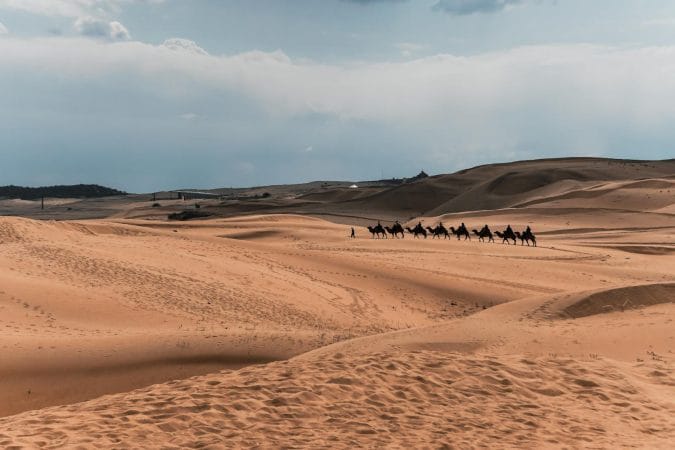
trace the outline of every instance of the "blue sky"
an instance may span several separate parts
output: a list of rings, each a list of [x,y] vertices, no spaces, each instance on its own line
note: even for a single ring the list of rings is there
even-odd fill
[[[588,155],[652,159],[675,158],[675,2],[655,0],[275,0],[0,0],[0,184],[38,185],[87,182],[104,184],[136,192],[182,187],[244,186],[328,179],[364,179],[413,175],[422,169],[432,173],[449,172],[483,163],[544,157]]]

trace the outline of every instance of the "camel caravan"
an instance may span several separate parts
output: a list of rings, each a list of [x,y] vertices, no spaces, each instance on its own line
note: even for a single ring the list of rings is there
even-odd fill
[[[386,239],[390,236],[394,238],[404,238],[406,231],[414,236],[414,238],[426,237],[450,239],[452,234],[458,239],[471,240],[471,234],[463,222],[456,230],[453,226],[446,228],[441,221],[433,228],[428,226],[424,227],[420,222],[413,228],[403,227],[397,220],[392,227],[382,226],[378,220],[377,225],[367,227],[373,238],[382,238]],[[537,246],[536,237],[529,226],[522,232],[514,232],[509,224],[505,230],[492,232],[487,224],[479,231],[472,228],[472,233],[477,237],[480,242],[495,242],[495,235],[502,240],[502,243],[517,245],[517,240],[521,240],[521,245],[533,246]]]

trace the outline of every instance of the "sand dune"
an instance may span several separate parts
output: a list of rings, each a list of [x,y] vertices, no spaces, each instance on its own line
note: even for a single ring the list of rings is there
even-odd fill
[[[510,224],[518,231],[531,224],[538,236],[538,247],[448,239],[372,239],[363,225],[378,209],[347,210],[365,199],[333,199],[356,226],[357,239],[348,239],[350,227],[303,215],[269,214],[180,222],[129,218],[122,206],[108,219],[55,222],[11,217],[0,218],[0,414],[0,447],[268,447],[352,448],[357,447],[671,447],[675,434],[675,218],[670,190],[673,182],[661,165],[621,164],[610,177],[606,161],[555,170],[555,160],[505,172],[514,166],[485,166],[462,174],[478,183],[467,188],[442,178],[415,186],[395,188],[400,201],[382,192],[372,195],[393,216],[429,192],[441,193],[429,205],[457,189],[472,193],[449,200],[454,206],[479,194],[515,207],[456,213],[447,205],[408,223],[456,225],[464,221],[471,230],[487,223],[495,230]],[[536,175],[550,165],[551,173]]]
[[[647,285],[626,287],[602,291],[585,296],[581,299],[577,299],[563,310],[566,316],[576,318],[636,308],[666,303],[672,303],[675,299],[675,283]]]
[[[25,413],[0,420],[0,445],[21,444],[55,447],[66,445],[172,448],[215,446],[243,446],[336,448],[387,446],[471,447],[476,446],[569,446],[669,448],[675,432],[672,357],[641,350],[632,362],[605,357],[596,347],[568,354],[554,339],[544,348],[521,347],[521,353],[503,349],[498,339],[488,345],[465,345],[488,336],[476,325],[487,312],[471,317],[475,322],[470,335],[442,344],[438,328],[454,329],[455,322],[428,330],[420,329],[346,342],[282,362],[166,383],[127,393],[104,397],[84,403]],[[651,322],[670,323],[661,339],[674,339],[675,304],[613,316],[602,324],[612,332],[620,331],[626,339],[626,324],[644,326]],[[551,321],[531,313],[547,303],[539,299],[519,308],[527,325],[508,319],[502,329],[522,337],[531,329],[552,327]],[[584,335],[578,331],[597,333],[598,323],[575,321],[576,337]],[[371,345],[368,341],[389,341],[387,348]],[[505,320],[504,315],[492,313],[492,320]],[[642,339],[656,338],[655,333]]]

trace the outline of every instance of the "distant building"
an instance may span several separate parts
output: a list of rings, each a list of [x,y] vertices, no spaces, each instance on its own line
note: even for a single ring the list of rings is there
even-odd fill
[[[425,172],[422,169],[419,174],[411,178],[405,179],[405,182],[408,183],[420,180],[428,177],[429,175]]]

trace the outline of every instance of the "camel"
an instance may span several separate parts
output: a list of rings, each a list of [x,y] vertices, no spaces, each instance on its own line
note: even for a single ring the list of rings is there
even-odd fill
[[[536,237],[532,231],[531,231],[528,226],[528,230],[526,230],[525,234],[526,240],[528,236],[530,240],[535,248],[537,245]]]
[[[422,234],[426,240],[427,234],[426,230],[419,224],[413,229],[406,227],[406,230],[411,234],[413,234],[415,238],[418,238],[418,235]]]
[[[396,222],[391,228],[392,232],[396,238],[399,233],[400,233],[402,238],[406,237],[405,236],[404,230],[402,226],[399,222]]]
[[[517,240],[515,233],[509,228],[507,228],[504,232],[500,232],[498,231],[494,233],[499,237],[502,238],[502,243],[509,243],[509,240],[513,240],[513,244],[516,245],[516,238]]]
[[[447,239],[449,239],[449,233],[446,227],[440,222],[435,229],[437,234],[439,234],[439,238],[441,234],[442,235]]]
[[[373,226],[368,226],[367,229],[371,232],[372,238],[375,238],[376,235],[379,239],[381,234],[384,238],[388,238],[385,230],[383,226],[378,223],[376,226],[372,227]]]
[[[460,239],[460,236],[464,236],[464,240],[468,239],[471,240],[470,234],[469,233],[465,226],[461,225],[456,231],[454,227],[450,227],[450,231],[455,235],[456,235],[458,240]]]
[[[432,236],[432,238],[436,238],[437,237],[440,239],[441,236],[444,236],[446,239],[449,238],[449,234],[447,229],[441,224],[440,224],[435,227],[436,228],[426,227],[426,228]]]
[[[486,242],[483,240],[487,237],[488,238],[488,242],[494,242],[494,240],[492,232],[488,229],[489,230],[481,230],[480,232],[473,228],[472,232],[477,236],[478,236],[479,241],[484,242]]]
[[[393,237],[398,238],[398,233],[400,232],[402,236],[403,237],[404,237],[404,233],[401,226],[401,230],[399,231],[396,226],[392,227],[389,227],[385,226],[384,228],[386,231],[388,233],[393,236]]]
[[[525,244],[526,242],[529,247],[532,240],[533,246],[537,247],[536,240],[536,239],[534,235],[531,231],[524,231],[523,233],[517,232],[515,232],[516,237],[521,241],[521,246]]]

